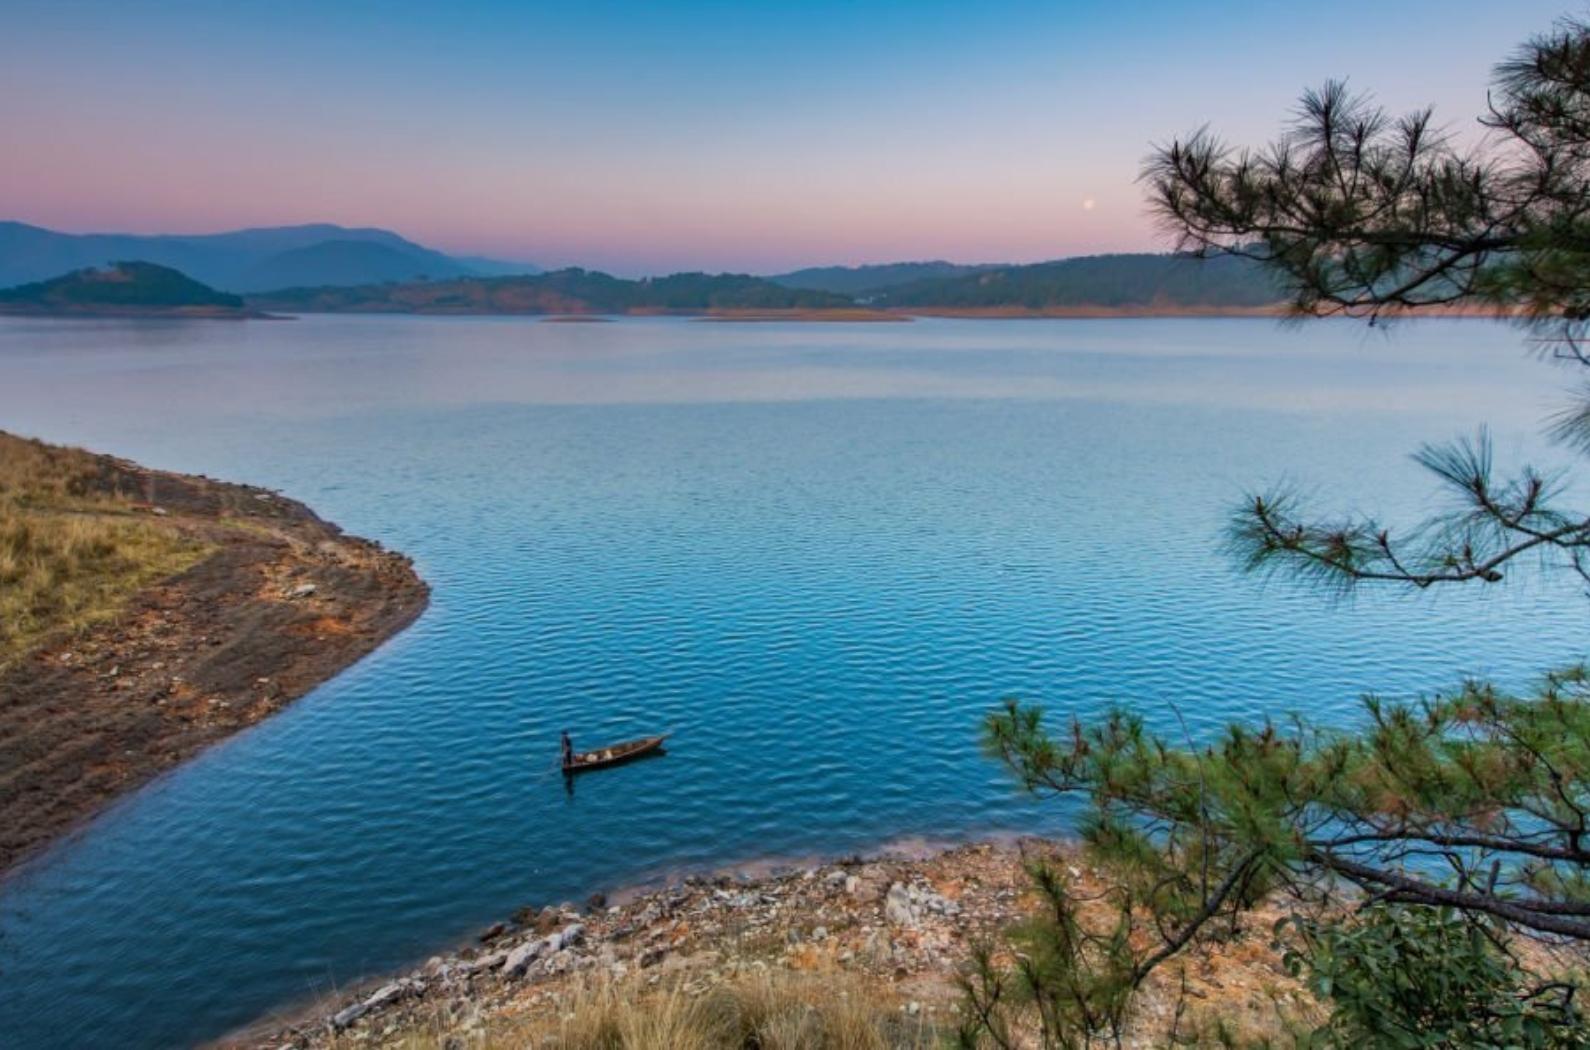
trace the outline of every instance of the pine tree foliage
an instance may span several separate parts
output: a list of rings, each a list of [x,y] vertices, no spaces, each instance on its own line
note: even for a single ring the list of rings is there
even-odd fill
[[[1086,800],[1081,839],[1117,886],[1102,925],[1065,880],[1044,867],[1032,871],[1043,909],[1035,919],[974,959],[965,976],[963,1046],[1119,1046],[1133,994],[1154,971],[1200,942],[1240,932],[1259,901],[1285,901],[1290,917],[1276,933],[1290,967],[1330,1011],[1326,1023],[1293,1035],[1300,1046],[1590,1046],[1581,990],[1590,961],[1590,671],[1581,666],[1547,674],[1535,688],[1516,695],[1477,681],[1414,703],[1368,698],[1357,729],[1325,728],[1303,719],[1230,726],[1212,743],[1160,735],[1129,707],[1056,731],[1037,706],[1011,701],[985,724],[985,746],[1028,792]],[[1182,251],[1258,259],[1286,285],[1297,313],[1380,317],[1423,308],[1475,302],[1518,315],[1557,358],[1590,366],[1582,338],[1590,319],[1590,24],[1566,20],[1499,65],[1483,143],[1467,149],[1435,130],[1429,111],[1395,120],[1337,83],[1305,96],[1291,133],[1264,151],[1234,150],[1206,130],[1158,150],[1144,172],[1154,207]],[[1422,448],[1415,457],[1445,488],[1447,505],[1400,531],[1364,516],[1312,517],[1286,488],[1251,496],[1233,512],[1228,545],[1240,566],[1346,590],[1363,585],[1498,585],[1526,566],[1590,580],[1590,515],[1563,506],[1565,479],[1527,469],[1500,477],[1484,429],[1473,438]],[[1590,391],[1557,423],[1556,437],[1590,452]],[[1567,966],[1547,974],[1532,964],[1543,945],[1566,954]]]
[[[1395,119],[1337,82],[1305,95],[1291,132],[1264,151],[1234,150],[1205,130],[1156,151],[1145,169],[1153,210],[1182,251],[1258,259],[1278,275],[1300,315],[1340,313],[1371,318],[1428,307],[1472,304],[1512,311],[1552,357],[1590,366],[1583,339],[1590,321],[1590,23],[1568,21],[1529,42],[1498,67],[1482,144],[1465,150],[1434,129],[1429,110]],[[1417,457],[1458,499],[1457,508],[1399,532],[1367,517],[1317,520],[1305,512],[1296,493],[1284,489],[1251,496],[1232,539],[1250,565],[1293,569],[1346,588],[1362,581],[1398,581],[1421,588],[1443,582],[1500,581],[1521,554],[1586,575],[1590,514],[1559,506],[1558,481],[1527,470],[1512,478],[1495,478],[1489,442],[1483,432],[1475,439],[1427,447]],[[1556,436],[1590,451],[1590,388],[1585,388],[1556,421]]]
[[[1154,212],[1182,250],[1244,255],[1263,260],[1285,279],[1298,312],[1377,316],[1399,309],[1477,302],[1525,310],[1534,319],[1581,321],[1590,315],[1590,39],[1585,22],[1569,21],[1530,41],[1497,68],[1494,95],[1482,123],[1489,133],[1478,146],[1464,147],[1436,127],[1430,110],[1395,118],[1337,81],[1304,95],[1289,134],[1264,150],[1234,150],[1206,129],[1156,151],[1144,172]]]
[[[1497,948],[1495,928],[1466,920],[1449,908],[1406,908],[1378,906],[1364,910],[1360,921],[1349,925],[1296,918],[1286,922],[1299,933],[1299,947],[1286,955],[1286,965],[1335,1008],[1324,1026],[1299,1038],[1304,1047],[1387,1047],[1414,1050],[1441,1047],[1582,1047],[1590,1039],[1574,1006],[1574,985],[1553,980],[1530,986],[1512,959]]]

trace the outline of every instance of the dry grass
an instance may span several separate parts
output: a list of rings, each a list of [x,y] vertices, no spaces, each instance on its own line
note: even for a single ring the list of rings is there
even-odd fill
[[[871,994],[862,983],[776,973],[736,978],[703,990],[676,978],[651,987],[637,981],[588,983],[572,991],[559,1005],[518,1017],[499,1014],[484,1022],[435,1014],[379,1041],[379,1045],[410,1050],[628,1050],[922,1050],[942,1046],[944,1033],[922,1016],[908,1016]]]
[[[0,668],[59,633],[69,633],[114,615],[132,594],[145,585],[189,567],[205,555],[207,548],[168,524],[134,517],[131,502],[103,484],[99,459],[79,450],[59,448],[0,434]]]
[[[110,500],[101,483],[104,474],[99,458],[83,450],[52,445],[0,433],[0,497],[18,503],[56,507],[85,504],[98,505]]]

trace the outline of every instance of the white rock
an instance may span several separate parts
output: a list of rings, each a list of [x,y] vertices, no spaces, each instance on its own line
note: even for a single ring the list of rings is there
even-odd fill
[[[515,977],[525,972],[533,962],[551,950],[550,937],[531,941],[510,951],[502,964],[501,971],[504,976]]]
[[[581,943],[584,939],[585,933],[585,928],[583,924],[577,922],[568,924],[556,937],[557,944],[551,945],[551,950],[555,951],[568,948]]]
[[[331,1024],[333,1028],[338,1030],[346,1028],[368,1012],[368,1007],[362,1002],[349,1006],[333,1015],[331,1019]]]
[[[367,1010],[379,1009],[396,1001],[408,993],[409,987],[405,982],[395,981],[383,986],[370,996],[363,1004]]]
[[[891,885],[885,897],[884,909],[886,918],[893,924],[906,926],[914,926],[917,920],[911,901],[910,892],[898,882]]]

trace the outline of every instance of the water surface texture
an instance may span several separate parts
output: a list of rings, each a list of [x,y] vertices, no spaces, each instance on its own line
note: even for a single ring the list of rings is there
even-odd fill
[[[1367,592],[1351,604],[1237,575],[1218,551],[1225,514],[1246,488],[1290,476],[1330,506],[1408,515],[1432,489],[1407,456],[1420,442],[1494,425],[1500,462],[1564,460],[1537,436],[1566,375],[1527,357],[1514,330],[1477,322],[1423,322],[1382,338],[1345,322],[1286,328],[1264,319],[731,325],[662,319],[561,326],[522,319],[326,318],[248,324],[0,321],[0,428],[103,449],[156,466],[278,487],[349,529],[410,553],[435,590],[430,612],[397,640],[283,713],[138,792],[0,888],[0,1044],[10,1047],[185,1045],[366,973],[419,960],[522,904],[574,899],[662,872],[762,856],[852,852],[898,836],[960,837],[1000,830],[1065,832],[1068,810],[1023,800],[976,748],[979,717],[1009,694],[1040,701],[1061,717],[1128,703],[1164,727],[1205,737],[1225,721],[1301,712],[1347,724],[1365,690],[1405,696],[1484,673],[1512,685],[1585,654],[1578,591],[1534,582],[1421,596]],[[562,727],[590,745],[664,729],[676,733],[669,756],[581,780],[571,797],[550,770]]]

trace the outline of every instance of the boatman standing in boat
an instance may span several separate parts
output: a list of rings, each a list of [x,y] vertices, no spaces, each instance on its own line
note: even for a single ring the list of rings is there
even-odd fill
[[[561,764],[566,767],[572,764],[574,757],[574,751],[571,738],[567,730],[561,732]]]

